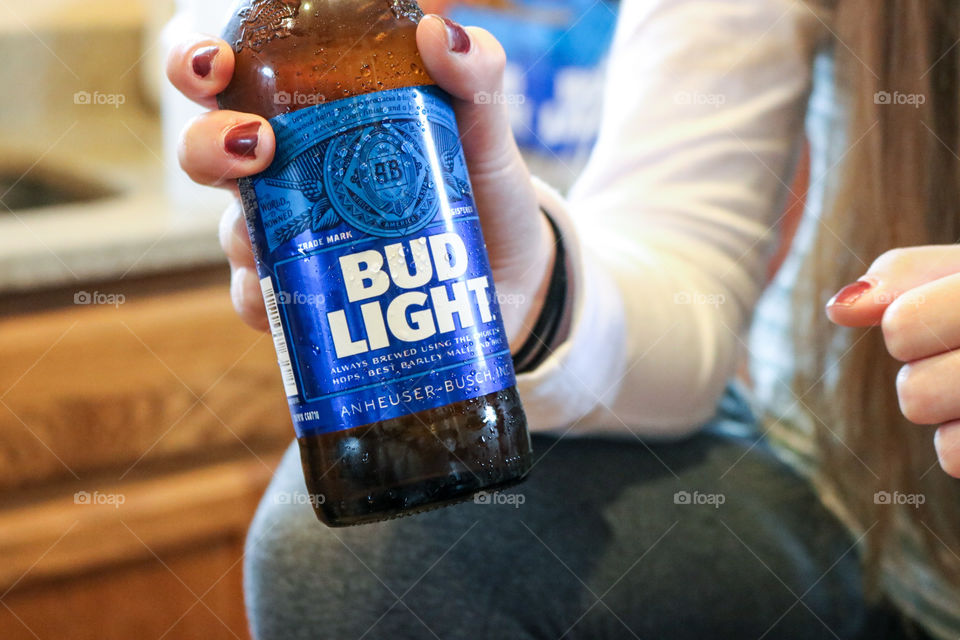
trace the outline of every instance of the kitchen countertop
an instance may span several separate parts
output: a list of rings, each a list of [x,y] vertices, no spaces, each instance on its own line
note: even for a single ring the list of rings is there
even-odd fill
[[[218,243],[217,230],[221,211],[231,199],[228,193],[208,188],[196,202],[178,204],[167,195],[164,160],[161,156],[160,129],[156,115],[128,113],[122,118],[104,114],[93,127],[89,121],[61,123],[65,130],[47,132],[46,138],[33,130],[30,140],[9,136],[4,140],[4,165],[16,176],[26,171],[31,178],[50,173],[67,173],[79,181],[92,181],[115,195],[84,203],[11,211],[0,208],[0,294],[110,280],[226,262]]]

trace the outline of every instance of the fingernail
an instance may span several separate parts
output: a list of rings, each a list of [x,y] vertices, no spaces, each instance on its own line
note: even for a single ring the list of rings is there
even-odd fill
[[[195,74],[201,78],[205,78],[211,73],[214,60],[219,53],[219,46],[209,46],[198,50],[194,54],[192,60],[192,67]]]
[[[259,132],[261,127],[261,123],[255,121],[235,126],[227,132],[224,138],[224,146],[227,152],[238,157],[252,159],[256,159],[256,151],[259,141]]]
[[[862,279],[848,285],[844,287],[829,301],[827,306],[851,306],[859,300],[865,294],[875,286],[874,282]]]
[[[443,20],[447,29],[448,41],[448,45],[451,51],[455,53],[465,54],[469,52],[471,48],[471,41],[469,36],[463,27],[449,18],[444,17]]]

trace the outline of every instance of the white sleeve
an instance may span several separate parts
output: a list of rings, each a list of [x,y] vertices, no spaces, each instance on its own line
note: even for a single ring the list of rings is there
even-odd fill
[[[742,337],[760,294],[777,222],[800,146],[814,54],[821,34],[821,19],[796,0],[624,0],[611,54],[601,134],[587,167],[566,202],[542,183],[537,184],[544,208],[560,223],[570,253],[574,314],[569,336],[537,370],[517,378],[532,429],[578,433],[631,430],[643,436],[680,436],[708,421],[743,352]]]

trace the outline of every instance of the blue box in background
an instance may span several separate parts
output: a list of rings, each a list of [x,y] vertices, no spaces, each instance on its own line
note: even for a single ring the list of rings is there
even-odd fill
[[[480,26],[490,31],[504,46],[509,59],[503,95],[477,95],[477,100],[504,101],[510,105],[514,132],[519,145],[526,151],[552,154],[560,158],[584,155],[595,142],[601,117],[604,64],[614,32],[618,3],[607,0],[519,0],[506,9],[456,3],[449,10],[450,17],[461,23]]]

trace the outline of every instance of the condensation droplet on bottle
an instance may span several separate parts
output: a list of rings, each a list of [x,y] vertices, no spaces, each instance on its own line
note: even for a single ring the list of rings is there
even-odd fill
[[[392,11],[397,20],[405,18],[410,20],[415,23],[419,22],[424,16],[423,12],[415,1],[411,0],[391,0],[390,5]]]

